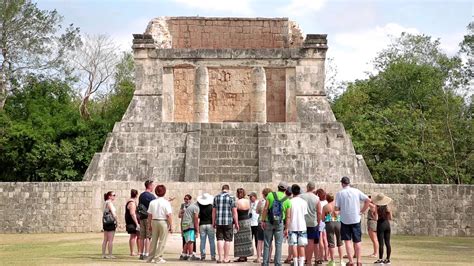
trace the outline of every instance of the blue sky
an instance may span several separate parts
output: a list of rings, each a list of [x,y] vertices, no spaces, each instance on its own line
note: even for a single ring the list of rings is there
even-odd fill
[[[349,0],[191,0],[40,0],[37,5],[43,9],[56,9],[64,18],[64,23],[73,23],[81,28],[82,33],[95,34],[109,34],[124,50],[130,47],[133,33],[142,33],[150,19],[161,16],[203,16],[272,17],[288,17],[299,24],[304,33],[327,33],[329,44],[328,56],[333,58],[338,70],[338,80],[352,80],[365,77],[365,72],[372,70],[370,62],[390,41],[390,36],[399,36],[400,32],[422,33],[441,39],[441,46],[447,53],[452,55],[458,51],[458,45],[466,31],[467,24],[474,19],[474,2],[465,0],[365,0],[361,1]]]

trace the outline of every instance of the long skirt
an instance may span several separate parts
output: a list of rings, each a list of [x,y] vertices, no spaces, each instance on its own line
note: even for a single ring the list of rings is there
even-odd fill
[[[235,234],[234,245],[234,257],[249,257],[254,255],[252,241],[251,226],[250,219],[245,219],[247,220],[243,220],[239,221],[240,230]]]

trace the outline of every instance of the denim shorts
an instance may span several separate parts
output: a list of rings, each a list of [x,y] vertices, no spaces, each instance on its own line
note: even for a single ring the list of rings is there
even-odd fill
[[[296,246],[294,245],[301,246],[306,246],[308,243],[307,235],[306,232],[302,231],[292,231],[290,232],[289,233],[288,240],[288,244],[291,246]]]

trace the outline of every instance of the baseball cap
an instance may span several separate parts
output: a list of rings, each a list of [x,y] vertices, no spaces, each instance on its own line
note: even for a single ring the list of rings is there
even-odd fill
[[[280,181],[279,185],[278,183],[278,188],[287,189],[288,186],[287,182],[283,181]]]
[[[347,185],[348,184],[350,184],[350,179],[348,177],[344,176],[345,177],[342,177],[340,182]]]
[[[256,192],[251,192],[247,195],[250,197],[251,196],[257,197],[257,196]]]

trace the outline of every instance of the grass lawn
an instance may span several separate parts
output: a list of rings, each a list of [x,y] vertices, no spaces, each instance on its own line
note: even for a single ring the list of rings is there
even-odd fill
[[[81,265],[85,264],[92,265],[143,265],[144,263],[129,255],[128,240],[128,234],[118,233],[115,240],[114,254],[118,259],[110,260],[101,259],[101,249],[102,233],[77,233],[75,234],[0,234],[0,265],[27,265],[74,264]],[[392,265],[474,265],[474,238],[460,238],[442,237],[444,238],[409,236],[392,236]],[[210,261],[202,262],[181,262],[177,260],[180,250],[181,240],[179,235],[174,235],[169,238],[165,251],[165,259],[169,262],[168,265],[199,264],[210,264]],[[370,254],[372,248],[368,236],[363,237],[363,255]],[[371,265],[375,259],[363,257],[364,264]],[[286,254],[286,244],[283,252]],[[243,265],[241,262],[234,265]]]

